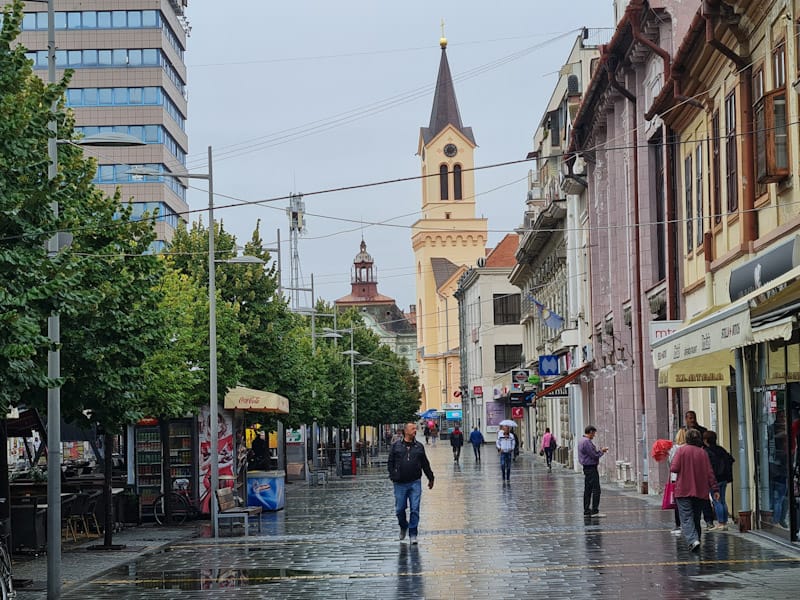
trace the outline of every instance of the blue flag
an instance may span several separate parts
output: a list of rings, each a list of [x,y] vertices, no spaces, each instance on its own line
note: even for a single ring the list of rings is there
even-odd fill
[[[540,318],[548,328],[555,329],[561,329],[564,323],[564,319],[556,313],[550,310],[544,305],[532,296],[533,295],[528,294],[528,298],[532,301],[536,308]]]

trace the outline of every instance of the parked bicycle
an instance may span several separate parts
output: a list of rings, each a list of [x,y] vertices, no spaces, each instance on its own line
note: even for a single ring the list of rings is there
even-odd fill
[[[190,494],[190,483],[188,479],[180,478],[173,481],[173,490],[168,493],[164,493],[157,497],[153,504],[153,514],[155,519],[158,524],[176,525],[182,525],[187,519],[191,520],[197,517],[200,511]]]
[[[13,588],[12,567],[10,555],[5,542],[0,542],[0,599],[5,600],[10,600],[16,597],[16,593]]]

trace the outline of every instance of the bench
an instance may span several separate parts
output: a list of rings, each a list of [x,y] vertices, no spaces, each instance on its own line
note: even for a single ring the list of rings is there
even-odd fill
[[[223,488],[216,491],[218,506],[216,518],[218,522],[221,519],[243,519],[244,529],[244,535],[247,536],[249,531],[249,518],[255,516],[259,534],[261,531],[261,519],[262,507],[257,507],[239,506],[231,488]],[[230,522],[230,528],[232,533],[234,523]]]

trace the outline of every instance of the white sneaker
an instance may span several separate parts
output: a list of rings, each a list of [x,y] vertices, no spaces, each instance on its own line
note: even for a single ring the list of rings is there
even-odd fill
[[[681,535],[682,532],[680,528],[678,528],[670,531],[671,534],[675,536],[677,536]]]
[[[699,541],[693,541],[689,546],[689,550],[692,552],[699,552],[700,546],[701,545]]]
[[[411,535],[410,538],[410,544],[412,545],[416,545],[418,544],[418,540],[416,535]]]

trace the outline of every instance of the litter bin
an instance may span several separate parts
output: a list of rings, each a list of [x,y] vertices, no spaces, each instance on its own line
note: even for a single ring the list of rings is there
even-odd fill
[[[251,471],[247,472],[247,506],[260,507],[264,510],[271,511],[275,511],[283,509],[285,505],[285,472],[281,470],[279,471]]]
[[[340,456],[341,470],[341,476],[353,476],[352,452],[341,452]]]

